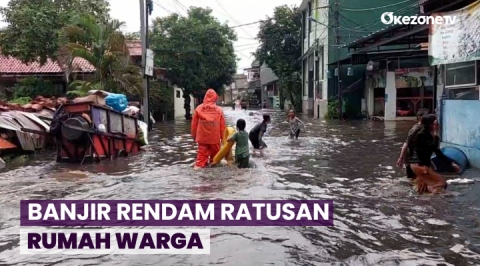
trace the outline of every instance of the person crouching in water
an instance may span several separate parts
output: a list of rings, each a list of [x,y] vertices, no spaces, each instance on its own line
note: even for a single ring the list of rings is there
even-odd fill
[[[401,151],[400,155],[397,161],[397,165],[398,167],[402,167],[405,165],[406,172],[407,178],[411,180],[415,179],[415,175],[410,167],[408,160],[409,159],[407,155],[408,149],[412,144],[414,138],[418,133],[422,127],[422,125],[421,121],[423,117],[424,116],[429,114],[429,110],[427,109],[422,109],[417,112],[417,122],[409,131],[406,140],[403,145]]]
[[[460,174],[460,168],[439,149],[439,138],[437,135],[437,130],[435,126],[438,118],[432,114],[424,116],[421,121],[421,128],[415,136],[414,139],[413,144],[409,149],[409,160],[411,168],[416,177],[413,182],[419,194],[428,193],[436,194],[445,191],[447,184],[445,180],[431,168],[431,157],[434,152],[438,158],[451,164],[454,169]]]
[[[287,122],[288,121],[290,125],[290,137],[292,140],[295,136],[295,139],[298,139],[300,132],[300,127],[302,127],[305,131],[305,126],[303,122],[297,117],[294,110],[290,110],[288,114]]]
[[[209,165],[220,149],[220,144],[223,137],[226,126],[224,115],[221,108],[215,104],[218,97],[217,93],[212,88],[207,90],[203,103],[198,106],[195,110],[191,124],[191,134],[194,140],[198,145],[197,156],[195,166],[197,168],[203,168]]]
[[[233,135],[228,138],[228,141],[233,141],[236,143],[235,154],[235,161],[237,164],[238,168],[249,168],[249,156],[250,158],[249,149],[249,136],[245,129],[246,125],[246,121],[243,119],[239,119],[236,124],[237,130]]]
[[[255,126],[250,132],[249,135],[249,139],[252,145],[255,150],[261,150],[267,147],[267,146],[263,140],[263,137],[267,129],[267,125],[270,123],[271,119],[269,115],[263,115],[263,121]]]

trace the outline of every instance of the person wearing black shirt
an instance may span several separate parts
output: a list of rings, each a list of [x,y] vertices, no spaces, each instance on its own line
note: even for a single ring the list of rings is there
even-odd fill
[[[428,109],[422,109],[417,112],[417,123],[412,127],[408,133],[407,138],[404,144],[403,144],[401,152],[399,157],[397,161],[397,166],[400,167],[405,166],[407,178],[411,179],[415,179],[415,175],[412,170],[408,161],[409,158],[408,158],[407,154],[408,148],[412,145],[413,139],[422,127],[421,120],[423,116],[428,115],[429,111]]]
[[[431,157],[434,152],[438,158],[444,161],[451,163],[453,168],[459,173],[461,169],[451,159],[444,155],[442,151],[439,148],[439,139],[437,135],[437,119],[435,115],[431,114],[423,117],[421,121],[421,128],[418,133],[414,136],[413,144],[409,149],[409,160],[411,169],[416,176],[415,180],[413,182],[419,194],[428,193],[436,194],[444,191],[447,187],[446,181],[437,173],[432,169]]]
[[[271,119],[269,115],[263,115],[263,121],[255,126],[250,132],[249,135],[249,139],[254,149],[260,149],[260,150],[267,147],[267,146],[263,140],[263,136],[266,131],[268,123],[270,123]]]

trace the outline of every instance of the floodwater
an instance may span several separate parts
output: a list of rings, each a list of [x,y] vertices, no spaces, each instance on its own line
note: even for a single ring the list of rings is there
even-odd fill
[[[441,196],[417,196],[408,186],[403,173],[394,167],[402,142],[412,122],[376,122],[366,121],[326,122],[304,119],[307,125],[299,140],[289,140],[283,113],[270,111],[273,121],[265,140],[269,148],[261,155],[252,157],[258,168],[240,171],[218,168],[195,171],[191,168],[195,155],[195,146],[188,134],[189,128],[185,121],[160,124],[150,138],[151,144],[145,152],[139,155],[91,165],[77,166],[53,163],[54,156],[45,152],[22,168],[11,167],[0,173],[0,265],[207,265],[212,264],[249,266],[254,265],[480,265],[480,192],[479,185],[450,185],[448,194]],[[211,255],[136,255],[28,256],[19,254],[19,202],[23,199],[333,199],[335,203],[335,227],[223,227],[211,228],[212,236]],[[226,110],[225,115],[232,126],[238,117],[246,119],[248,129],[261,120],[261,113]],[[474,179],[480,175],[474,171],[468,171],[466,176]]]

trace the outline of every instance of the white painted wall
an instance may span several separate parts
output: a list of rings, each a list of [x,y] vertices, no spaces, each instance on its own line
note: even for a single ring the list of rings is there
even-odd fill
[[[397,94],[395,82],[395,72],[387,72],[386,75],[385,101],[385,115],[384,119],[388,121],[389,120],[396,120],[396,110],[397,112],[396,102]]]
[[[174,96],[173,94],[174,100],[174,109],[175,119],[180,119],[185,117],[186,111],[185,113],[184,102],[183,93],[182,89],[177,87],[178,86],[174,86]],[[193,115],[194,107],[194,100],[193,96],[190,96],[191,100],[191,111]]]
[[[364,112],[368,114],[368,116],[373,116],[374,114],[374,94],[373,81],[371,78],[367,78],[365,82],[365,93],[364,98],[362,104],[362,112]]]
[[[314,110],[314,116],[320,119],[324,118],[327,112],[328,106],[328,79],[326,71],[328,68],[329,52],[329,45],[328,40],[329,34],[327,25],[329,24],[328,9],[324,8],[318,8],[320,7],[329,5],[329,0],[315,0],[314,9],[315,7],[318,13],[316,20],[322,24],[314,23],[314,28],[315,38],[318,42],[319,47],[324,47],[323,54],[319,54],[320,65],[319,69],[315,69],[315,71],[318,75],[322,84],[322,95],[321,100],[317,99],[316,90],[314,91],[314,95],[315,103],[313,108]],[[320,56],[323,56],[323,67],[322,64],[322,59]]]

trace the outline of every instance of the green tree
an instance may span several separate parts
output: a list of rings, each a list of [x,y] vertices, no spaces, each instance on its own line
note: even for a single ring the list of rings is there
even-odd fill
[[[183,90],[184,106],[186,113],[186,119],[191,119],[190,100],[190,95],[196,95],[208,88],[212,88],[220,94],[225,84],[231,84],[236,70],[237,60],[234,50],[233,43],[236,39],[236,33],[226,25],[221,23],[212,15],[212,10],[198,7],[190,7],[187,17],[181,17],[177,14],[173,14],[167,17],[161,17],[154,20],[150,41],[151,48],[155,53],[155,66],[167,68],[167,78]]]
[[[38,96],[48,97],[57,96],[53,94],[54,85],[49,81],[45,80],[40,77],[30,76],[32,77],[26,77],[18,81],[18,83],[14,85],[13,90],[13,97],[14,99],[27,97],[33,99]]]
[[[92,81],[75,81],[71,84],[76,88],[74,94],[82,94],[91,89],[98,89],[112,92],[142,95],[142,77],[140,73],[140,68],[130,63],[129,58],[128,49],[124,35],[120,30],[124,23],[114,19],[104,23],[97,22],[93,16],[86,16],[78,19],[78,22],[64,28],[64,36],[68,41],[65,46],[66,50],[70,53],[71,57],[70,63],[76,57],[83,58],[96,68],[96,72]]]
[[[45,63],[49,57],[55,61],[58,57],[60,52],[59,48],[63,46],[62,31],[63,27],[67,26],[84,14],[92,15],[100,22],[106,22],[109,18],[109,2],[105,0],[10,0],[7,6],[0,9],[0,14],[8,25],[0,31],[0,49],[4,55],[16,57],[26,63],[35,62]]]
[[[151,81],[149,89],[149,103],[151,110],[155,117],[155,119],[161,119],[164,114],[166,119],[174,119],[174,88],[168,85],[167,82],[157,81]]]
[[[301,14],[296,7],[291,7],[284,5],[275,8],[273,16],[266,19],[260,26],[260,30],[257,36],[260,46],[255,55],[260,64],[264,63],[271,69],[279,79],[279,84],[281,89],[279,93],[280,103],[280,108],[284,109],[284,99],[289,98],[297,111],[301,112],[302,96],[302,87],[300,78],[301,68],[301,61],[298,59],[302,56],[301,20]]]
[[[125,34],[125,36],[126,40],[139,40],[141,39],[141,35],[140,32],[129,32]]]

